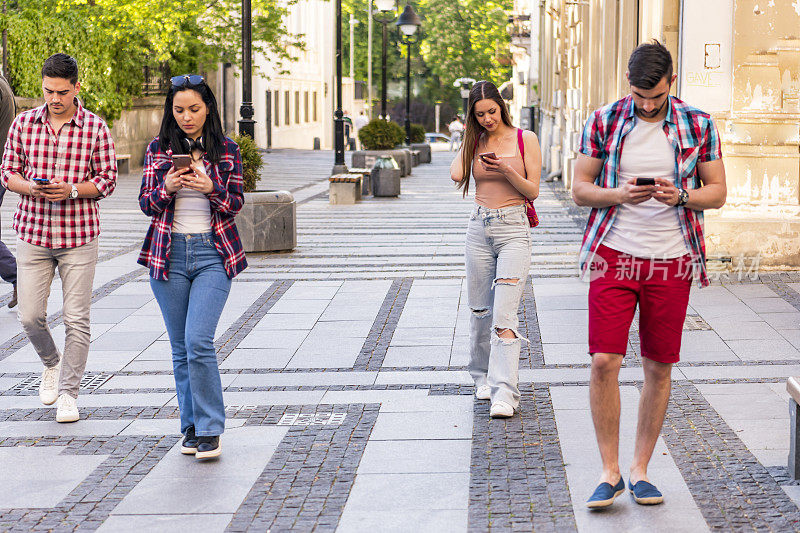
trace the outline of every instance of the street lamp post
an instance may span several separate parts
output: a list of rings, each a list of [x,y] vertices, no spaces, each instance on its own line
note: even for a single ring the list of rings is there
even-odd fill
[[[380,118],[387,120],[388,115],[387,112],[387,24],[395,18],[396,5],[395,0],[375,0],[375,6],[377,10],[373,15],[374,19],[382,24],[382,57],[381,61],[382,69],[382,76],[381,111]]]
[[[460,95],[462,99],[463,115],[465,122],[467,119],[468,105],[468,101],[470,90],[472,85],[476,83],[475,79],[467,77],[462,77],[454,81],[453,86],[460,89]]]
[[[251,29],[251,0],[242,0],[242,52],[243,56],[242,69],[242,103],[240,109],[240,113],[239,130],[240,134],[248,135],[254,140],[254,128],[255,122],[252,118],[254,114],[252,102],[252,52]]]
[[[344,151],[344,124],[342,106],[342,4],[341,0],[336,0],[336,78],[336,109],[334,113],[334,138],[335,158],[332,175],[347,173],[348,170],[345,162]]]
[[[405,124],[405,129],[406,135],[405,142],[408,147],[411,143],[410,101],[411,86],[410,84],[411,52],[411,45],[418,40],[413,37],[421,25],[421,21],[415,12],[411,5],[407,4],[396,23],[402,33],[402,42],[407,45],[407,56],[406,89]]]

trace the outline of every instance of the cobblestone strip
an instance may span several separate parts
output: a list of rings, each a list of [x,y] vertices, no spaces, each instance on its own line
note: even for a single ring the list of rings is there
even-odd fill
[[[340,426],[314,425],[292,427],[279,445],[267,466],[235,514],[227,529],[230,532],[253,531],[335,531],[355,479],[356,472],[379,411],[379,404],[352,404],[347,406],[333,406],[333,412],[347,412],[344,421]]]
[[[787,275],[783,276],[776,274],[766,275],[762,275],[761,278],[765,285],[772,290],[785,301],[794,307],[795,309],[800,310],[800,293],[792,289],[787,283],[795,282],[797,281],[788,276],[789,273],[782,273]]]
[[[93,291],[91,303],[95,303],[121,286],[147,273],[147,269],[139,268],[112,280]],[[23,331],[0,345],[0,361],[9,356],[24,346],[28,344],[28,337]],[[48,325],[52,328],[59,325],[63,322],[63,313],[60,311],[47,318]]]
[[[469,518],[469,531],[550,531],[554,532],[577,531],[548,385],[521,386],[520,415],[509,419],[489,419],[489,402],[476,401],[474,409],[472,463],[470,483]]]
[[[413,282],[413,278],[405,277],[393,281],[381,306],[353,367],[354,371],[380,370],[384,360],[393,335],[408,297],[409,292]]]
[[[0,440],[0,447],[41,446],[67,446],[64,455],[109,455],[109,457],[53,508],[43,509],[29,509],[21,508],[0,510],[0,531],[9,532],[52,531],[94,531],[105,521],[116,506],[163,457],[178,440],[177,436],[119,436],[115,437],[91,437],[8,438]]]
[[[520,368],[541,368],[545,366],[541,336],[537,313],[532,277],[529,277],[524,289],[519,316],[521,334],[530,341],[524,344],[520,354]]]
[[[218,362],[223,362],[238,345],[252,330],[255,326],[293,284],[293,280],[274,281],[262,294],[215,342],[215,348],[217,352]]]
[[[716,412],[694,385],[684,382],[675,382],[673,386],[672,395],[662,433],[671,454],[709,527],[716,531],[797,531],[800,527],[800,511],[767,470],[752,454],[734,432]]]

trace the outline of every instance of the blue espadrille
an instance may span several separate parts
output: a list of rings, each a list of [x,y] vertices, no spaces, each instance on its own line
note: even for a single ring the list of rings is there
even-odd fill
[[[594,509],[598,509],[607,507],[613,504],[615,498],[624,492],[625,488],[625,482],[621,476],[619,482],[613,486],[607,482],[600,483],[592,495],[586,503],[587,507]]]
[[[663,503],[663,495],[655,486],[648,482],[643,480],[641,480],[634,484],[632,484],[629,480],[628,487],[636,503],[643,505],[653,505]]]

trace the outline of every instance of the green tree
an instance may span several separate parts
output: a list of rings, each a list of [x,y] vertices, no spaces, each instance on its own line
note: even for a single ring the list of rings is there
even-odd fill
[[[8,29],[10,82],[18,95],[32,97],[41,96],[40,67],[45,58],[58,51],[71,54],[78,60],[81,71],[82,95],[87,106],[111,122],[141,93],[144,67],[167,63],[173,72],[197,71],[220,62],[241,63],[241,13],[239,0],[185,0],[181,2],[157,0],[18,0],[10,4],[7,14],[0,18],[0,28]],[[288,32],[284,23],[289,7],[299,0],[253,0],[253,53],[268,53],[274,58],[278,70],[282,70],[304,47],[302,36]]]
[[[513,0],[420,0],[420,11],[425,17],[425,37],[421,45],[422,55],[435,81],[435,87],[430,87],[433,92],[436,86],[455,96],[445,100],[458,104],[458,90],[453,87],[453,82],[460,77],[469,77],[493,81],[498,86],[509,79],[512,73],[510,50],[510,37],[507,31],[507,12],[513,8]]]

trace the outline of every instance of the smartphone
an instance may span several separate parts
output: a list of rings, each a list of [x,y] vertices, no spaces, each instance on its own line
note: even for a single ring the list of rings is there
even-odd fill
[[[179,170],[189,167],[192,161],[191,155],[185,154],[173,154],[172,159],[174,168]]]
[[[638,177],[640,178],[636,178],[636,182],[635,185],[639,186],[654,185],[656,184],[655,179],[656,178]]]
[[[494,152],[489,152],[485,153],[479,154],[479,157],[484,160],[487,158],[495,159],[499,159],[498,158]]]
[[[44,178],[35,177],[31,179],[38,185],[45,185],[50,183],[50,179]]]

